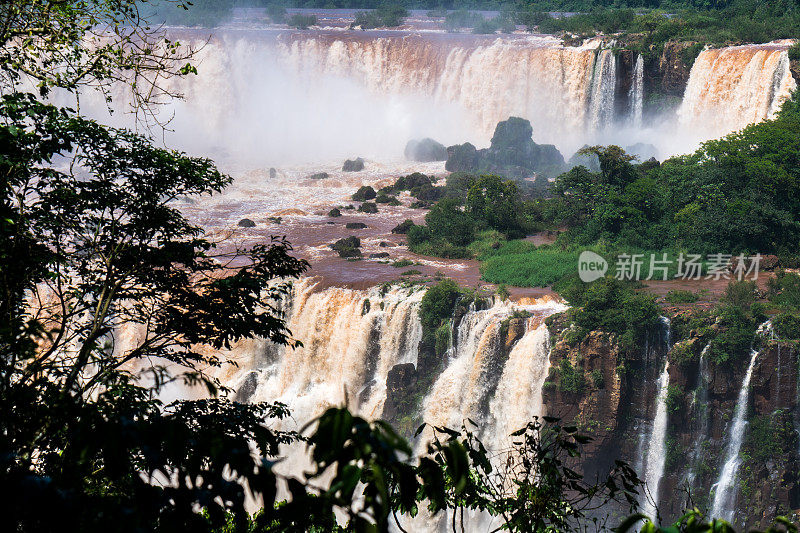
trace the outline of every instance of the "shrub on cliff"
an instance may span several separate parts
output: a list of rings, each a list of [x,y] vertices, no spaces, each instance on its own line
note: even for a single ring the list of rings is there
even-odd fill
[[[443,322],[452,318],[457,303],[461,295],[461,291],[459,287],[453,280],[445,279],[427,290],[421,302],[419,312],[425,338],[429,341],[434,341],[433,335],[436,330]]]
[[[568,311],[574,323],[579,327],[589,331],[597,330],[619,335],[622,346],[626,349],[633,349],[643,344],[644,339],[658,326],[660,317],[660,309],[655,301],[655,297],[649,294],[636,292],[630,283],[623,282],[611,277],[605,277],[591,283],[585,283],[576,279],[559,287],[560,293],[573,307]]]
[[[772,322],[776,335],[783,340],[796,340],[800,339],[800,314],[794,313],[780,313],[772,318]]]
[[[758,327],[766,318],[761,304],[756,301],[756,286],[754,282],[748,281],[731,281],[728,286],[723,297],[713,313],[715,317],[715,329],[709,344],[708,354],[710,359],[717,364],[734,362],[747,357],[753,345],[754,337]]]

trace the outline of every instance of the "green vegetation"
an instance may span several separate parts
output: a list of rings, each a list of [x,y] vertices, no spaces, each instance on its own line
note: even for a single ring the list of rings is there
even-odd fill
[[[759,325],[765,320],[762,305],[756,302],[756,286],[754,282],[748,281],[738,282],[734,281],[729,284],[723,297],[713,313],[714,321],[716,328],[709,344],[708,357],[716,364],[722,364],[739,360],[748,356],[750,350],[753,344],[754,336]]]
[[[559,378],[558,387],[561,391],[577,395],[582,394],[586,383],[586,379],[583,370],[580,366],[574,367],[567,358],[562,359],[555,371]]]
[[[697,294],[690,291],[684,290],[670,290],[664,297],[664,301],[675,304],[684,304],[696,302],[699,298]]]
[[[377,195],[376,191],[370,186],[362,186],[351,196],[352,200],[362,202],[375,199]]]
[[[401,6],[387,3],[372,11],[360,11],[356,13],[354,21],[351,25],[351,28],[359,27],[364,30],[382,27],[396,27],[402,24],[404,20],[408,15],[408,11]]]
[[[430,345],[436,344],[434,337],[436,330],[452,318],[456,304],[460,298],[462,293],[457,284],[453,281],[449,279],[445,279],[427,290],[422,300],[419,313],[423,329],[423,343],[427,340]]]
[[[373,214],[378,213],[378,209],[376,203],[372,202],[364,202],[358,207],[358,212],[362,212],[366,214]]]
[[[800,314],[796,313],[780,313],[772,318],[772,322],[775,332],[779,339],[786,340],[800,340]]]
[[[287,24],[291,27],[302,30],[306,30],[313,26],[317,24],[316,16],[312,15],[306,15],[297,13],[294,14],[288,19]]]
[[[401,223],[396,226],[390,231],[394,234],[407,234],[408,232],[414,225],[413,220],[407,219]]]
[[[585,331],[601,331],[619,335],[622,347],[632,350],[644,344],[645,337],[659,324],[660,310],[653,296],[645,293],[636,292],[630,284],[608,277],[587,284],[573,278],[564,281],[557,290],[573,306],[567,312],[576,326]]]
[[[672,384],[668,386],[666,400],[667,411],[672,414],[680,412],[683,408],[684,402],[684,391],[680,386]]]
[[[553,197],[547,208],[549,220],[570,227],[563,237],[564,242],[584,245],[603,240],[615,246],[632,247],[648,250],[661,250],[666,241],[697,253],[788,253],[793,253],[800,236],[800,188],[797,184],[798,169],[794,162],[800,151],[800,109],[796,100],[786,103],[777,119],[753,125],[722,139],[709,141],[693,154],[668,160],[661,165],[648,163],[637,164],[618,147],[594,147],[586,150],[599,156],[601,171],[596,173],[579,166],[557,178],[552,188]]]
[[[533,244],[523,241],[509,241],[499,248],[479,257],[482,261],[481,270],[483,279],[492,283],[504,283],[515,286],[532,287],[542,287],[551,285],[566,276],[575,273],[579,255],[578,251],[563,251],[556,247],[545,246],[537,248]]]
[[[354,236],[348,236],[350,237],[340,239],[330,245],[330,248],[337,252],[341,258],[362,258],[362,253],[360,249],[361,243],[359,238]]]
[[[602,373],[601,369],[595,369],[590,373],[594,386],[598,389],[605,389],[605,380]]]

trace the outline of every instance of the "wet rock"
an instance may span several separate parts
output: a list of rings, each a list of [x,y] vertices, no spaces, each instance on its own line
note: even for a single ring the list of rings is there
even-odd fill
[[[410,363],[396,365],[389,370],[386,381],[386,400],[384,405],[383,418],[390,420],[395,419],[399,416],[405,414],[403,407],[407,407],[410,399],[407,392],[414,389],[418,378],[417,370],[414,364]]]
[[[359,238],[354,236],[350,236],[345,238],[337,240],[336,242],[330,245],[330,248],[337,252],[341,258],[362,258],[362,253],[360,249],[361,243]]]
[[[269,171],[269,175],[270,179],[275,179],[277,176],[277,170],[274,168],[270,168]]]
[[[306,177],[306,179],[315,180],[320,180],[329,178],[331,176],[326,172],[319,172],[321,173],[316,173]]]
[[[695,42],[687,42],[669,41],[665,43],[663,51],[658,64],[658,68],[660,79],[660,88],[662,93],[679,97],[683,96],[689,77],[691,68],[684,60],[684,51],[697,45]]]
[[[625,147],[625,151],[629,154],[637,156],[641,162],[651,159],[657,160],[658,152],[654,145],[647,143],[638,143]]]
[[[532,139],[532,126],[528,120],[511,116],[508,120],[498,123],[488,149],[478,150],[470,143],[448,147],[447,170],[453,172],[487,172],[519,179],[530,178],[536,174],[555,175],[564,170],[565,163],[562,154],[552,145],[538,145]]]
[[[368,227],[366,224],[359,222],[349,222],[351,223],[346,223],[345,227],[348,229],[364,229]]]
[[[244,218],[238,222],[238,226],[240,227],[247,228],[251,228],[256,226],[255,222],[250,219],[246,218]]]
[[[378,213],[378,209],[376,204],[371,202],[363,202],[357,211],[369,214],[373,214]]]
[[[328,212],[328,216],[331,217],[340,217],[342,216],[341,211],[337,208],[333,208]]]
[[[412,140],[407,143],[404,152],[405,157],[413,161],[422,162],[444,161],[447,160],[447,150],[444,145],[430,138],[426,138],[419,140]]]
[[[236,392],[234,397],[234,401],[242,403],[248,402],[255,392],[258,384],[258,374],[255,372],[250,372],[246,377],[242,384]]]
[[[364,169],[364,160],[360,157],[353,160],[346,160],[342,167],[342,171],[347,172],[356,172],[360,171]]]
[[[377,195],[376,191],[370,186],[361,186],[352,196],[352,200],[361,202],[369,200],[375,199]]]
[[[379,252],[377,253],[373,253],[369,255],[369,258],[387,258],[391,255],[387,252]]]

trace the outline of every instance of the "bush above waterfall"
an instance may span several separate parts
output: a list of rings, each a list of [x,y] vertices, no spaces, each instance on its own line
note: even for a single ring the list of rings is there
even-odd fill
[[[610,277],[605,277],[591,283],[585,283],[575,278],[567,278],[558,288],[561,295],[573,306],[567,313],[575,325],[585,331],[601,331],[619,335],[622,346],[630,350],[642,345],[642,341],[658,327],[661,311],[652,295],[636,291],[633,285]]]
[[[552,197],[544,202],[545,221],[555,226],[567,226],[567,232],[561,236],[561,244],[590,245],[602,240],[615,246],[654,250],[680,246],[694,253],[762,253],[793,254],[800,237],[800,172],[796,163],[800,153],[800,112],[797,101],[789,101],[776,119],[753,125],[721,139],[706,142],[694,154],[670,159],[659,165],[641,164],[619,147],[588,147],[582,153],[596,155],[599,161],[599,172],[593,172],[584,167],[576,167],[556,178],[549,190]]]

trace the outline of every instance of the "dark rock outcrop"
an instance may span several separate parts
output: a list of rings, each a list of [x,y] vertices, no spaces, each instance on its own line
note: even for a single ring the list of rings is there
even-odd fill
[[[448,147],[447,170],[453,172],[487,172],[519,179],[530,178],[537,174],[549,176],[559,174],[564,168],[564,158],[553,145],[538,145],[532,139],[533,130],[529,121],[518,117],[511,117],[497,125],[489,148],[479,150],[469,143]]]
[[[386,381],[387,390],[383,413],[383,418],[390,420],[396,419],[403,413],[407,411],[403,408],[409,403],[408,391],[413,390],[416,384],[418,377],[417,369],[414,364],[410,363],[396,365],[389,370]]]
[[[337,252],[341,258],[362,258],[362,253],[360,249],[361,245],[361,242],[359,238],[354,236],[350,236],[345,238],[337,240],[336,242],[330,245],[330,248]]]
[[[443,161],[447,159],[447,150],[445,146],[438,142],[430,138],[426,138],[419,140],[412,140],[407,143],[404,152],[405,157],[410,160],[420,162],[424,162]]]
[[[250,219],[246,218],[244,218],[238,222],[238,226],[240,227],[247,228],[251,228],[256,226],[255,222]]]
[[[360,157],[353,160],[346,160],[342,167],[342,171],[347,172],[356,172],[360,171],[364,169],[364,160]]]
[[[370,186],[362,186],[352,195],[352,199],[356,201],[365,201],[375,199],[377,195],[376,191]]]

